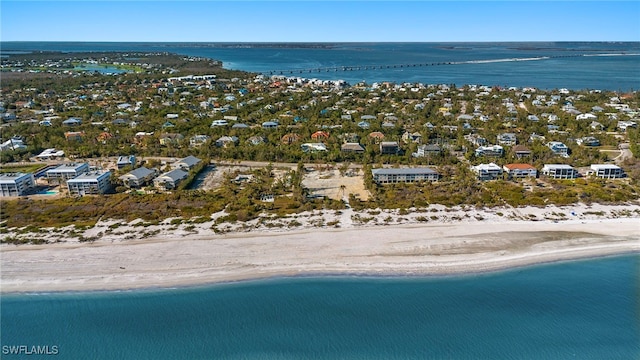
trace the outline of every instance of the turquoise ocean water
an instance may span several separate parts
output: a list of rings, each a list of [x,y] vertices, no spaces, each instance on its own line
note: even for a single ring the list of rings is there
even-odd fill
[[[422,278],[362,278],[354,277],[286,278],[223,284],[194,288],[116,292],[33,294],[2,296],[2,346],[57,346],[58,358],[72,359],[640,359],[640,254],[534,266],[480,275]],[[4,353],[2,359],[21,357]],[[23,358],[35,359],[39,356],[29,355]]]
[[[333,43],[313,44],[313,48],[305,44],[259,44],[255,46],[248,44],[237,45],[225,43],[128,43],[106,42],[0,42],[0,54],[6,56],[16,52],[43,51],[93,52],[108,51],[123,51],[168,52],[221,60],[226,68],[271,74],[278,74],[331,80],[342,79],[353,85],[363,80],[369,83],[385,81],[433,84],[454,84],[458,86],[473,84],[495,86],[536,87],[542,89],[594,89],[624,91],[640,89],[640,42],[552,42],[430,43]],[[306,71],[310,68],[360,67],[352,71]],[[444,62],[464,62],[456,65],[430,65]],[[429,66],[406,67],[418,64]]]

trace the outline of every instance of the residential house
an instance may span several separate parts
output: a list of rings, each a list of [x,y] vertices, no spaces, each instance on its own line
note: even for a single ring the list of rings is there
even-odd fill
[[[267,129],[274,129],[278,127],[279,126],[278,122],[272,121],[262,122],[262,128]]]
[[[15,196],[20,196],[25,195],[32,191],[35,187],[35,182],[33,174],[29,173],[0,173],[0,197]]]
[[[596,120],[597,118],[597,116],[593,114],[589,113],[583,113],[585,114],[580,114],[576,116],[576,120]]]
[[[549,147],[554,154],[564,157],[569,157],[568,153],[569,149],[568,148],[564,143],[556,141],[552,141],[548,143],[547,142],[547,147]]]
[[[503,166],[503,170],[507,175],[509,179],[516,179],[528,177],[533,177],[533,178],[537,177],[537,169],[533,166],[529,164],[508,164]]]
[[[237,144],[239,142],[239,138],[235,136],[223,136],[218,139],[215,141],[216,146],[221,147],[226,147]]]
[[[228,125],[228,121],[226,120],[213,120],[211,126],[209,127],[217,127],[224,126]]]
[[[576,143],[579,145],[587,146],[589,147],[593,147],[600,146],[600,144],[599,140],[594,137],[590,136],[586,136],[588,137],[584,137],[576,139]]]
[[[200,135],[194,135],[194,136],[190,138],[189,143],[191,147],[198,147],[206,143],[210,138],[208,135],[198,134]]]
[[[429,181],[433,182],[438,181],[440,175],[433,169],[426,167],[422,167],[418,168],[390,168],[372,169],[373,181],[378,184],[401,183],[409,183],[425,181]]]
[[[625,173],[619,166],[611,164],[592,164],[589,169],[591,169],[590,174],[596,177],[607,179],[612,179],[621,178],[625,177]]]
[[[188,172],[184,171],[180,169],[175,169],[168,172],[162,174],[155,178],[153,181],[155,187],[162,190],[171,190],[176,188],[179,184],[181,182],[188,177]]]
[[[549,177],[553,179],[575,179],[578,175],[578,171],[571,166],[563,164],[545,164],[543,167],[542,172],[544,175]]]
[[[292,133],[284,135],[281,139],[281,142],[285,144],[291,144],[300,141],[301,137],[299,134]]]
[[[362,121],[358,123],[357,126],[363,129],[368,129],[370,127],[370,123],[366,121]]]
[[[172,145],[176,145],[181,143],[185,137],[181,134],[177,133],[166,133],[168,134],[163,134],[160,136],[159,143],[164,146]]]
[[[417,151],[412,154],[413,157],[422,157],[437,156],[441,154],[442,154],[442,149],[440,145],[436,144],[428,144],[426,145],[421,145],[417,147]]]
[[[502,168],[494,163],[487,164],[480,164],[476,166],[472,166],[471,169],[473,172],[477,174],[478,179],[483,181],[496,179],[502,176],[503,170]]]
[[[266,141],[266,139],[264,137],[260,136],[253,136],[247,139],[247,143],[255,146],[256,145],[264,144]]]
[[[621,131],[625,131],[629,128],[637,128],[637,123],[634,121],[618,121],[617,126]]]
[[[422,140],[422,136],[419,132],[415,132],[411,133],[407,131],[405,131],[402,136],[402,140],[406,143],[411,143],[409,142],[420,144]]]
[[[601,131],[604,129],[604,125],[598,122],[594,121],[592,122],[591,122],[590,126],[592,130]]]
[[[504,153],[504,149],[502,146],[498,145],[493,145],[489,146],[482,146],[478,147],[475,151],[475,156],[480,157],[480,156],[495,157],[499,157],[503,155]]]
[[[202,160],[196,157],[192,156],[188,156],[175,162],[171,164],[171,168],[174,169],[181,169],[185,171],[188,171],[192,169],[202,161]]]
[[[311,136],[312,139],[316,141],[327,139],[329,138],[329,133],[328,133],[324,131],[315,131]]]
[[[517,143],[517,139],[515,134],[513,133],[502,133],[497,136],[497,140],[498,144],[506,146],[510,146],[518,144]]]
[[[105,194],[110,188],[110,182],[111,172],[108,170],[98,170],[84,173],[72,179],[67,180],[67,186],[70,194],[81,196],[89,194]]]
[[[50,149],[46,149],[38,155],[35,157],[41,160],[51,160],[64,157],[65,154],[63,150],[57,150],[54,148],[48,148]]]
[[[155,176],[157,172],[153,169],[149,169],[145,167],[140,167],[126,174],[119,177],[119,179],[123,181],[123,183],[126,187],[133,188],[137,188],[145,185],[149,183]]]
[[[47,170],[45,173],[48,180],[50,184],[60,184],[66,180],[69,180],[89,171],[89,165],[86,163],[69,163],[67,164],[63,164],[55,168]]]
[[[134,167],[136,163],[136,158],[133,154],[128,156],[119,156],[116,164],[118,169],[121,169],[128,166]]]
[[[82,124],[82,123],[81,119],[72,117],[62,122],[62,125],[67,126],[77,126]]]
[[[322,143],[305,143],[301,145],[303,152],[310,152],[327,151],[326,145]]]
[[[385,135],[381,132],[373,132],[368,135],[368,136],[371,142],[376,143],[376,144],[381,142],[385,137]]]
[[[476,134],[466,134],[468,135],[464,135],[464,139],[476,146],[484,146],[488,144],[488,142],[485,138],[480,136]]]
[[[69,141],[81,141],[84,135],[84,132],[65,132],[64,135],[66,140]]]
[[[516,157],[516,158],[520,159],[522,158],[531,156],[532,152],[529,148],[523,145],[517,145],[511,148],[512,151]]]
[[[244,129],[249,128],[249,126],[243,123],[234,123],[231,128],[234,129]]]
[[[364,153],[365,149],[358,143],[343,143],[341,147],[341,151],[345,153]]]
[[[400,149],[399,145],[398,143],[394,141],[390,142],[384,142],[384,141],[380,143],[380,150],[381,154],[392,154],[394,155],[399,153]]]
[[[24,144],[22,139],[14,137],[8,140],[1,144],[0,145],[0,151],[6,151],[23,150],[27,148],[28,147]]]

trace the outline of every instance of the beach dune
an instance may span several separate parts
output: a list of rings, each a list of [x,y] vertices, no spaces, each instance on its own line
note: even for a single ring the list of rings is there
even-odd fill
[[[556,223],[521,221],[517,222],[374,226],[339,229],[324,228],[277,232],[261,232],[180,236],[161,236],[151,239],[124,241],[99,240],[92,243],[61,243],[42,245],[2,245],[1,288],[2,293],[25,292],[112,290],[186,286],[280,276],[321,275],[383,275],[416,276],[455,274],[490,271],[545,262],[635,252],[640,252],[640,226],[637,218]]]

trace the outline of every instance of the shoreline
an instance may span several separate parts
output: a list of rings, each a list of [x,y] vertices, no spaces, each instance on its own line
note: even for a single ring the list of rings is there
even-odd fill
[[[159,290],[208,286],[217,284],[278,278],[350,276],[375,277],[396,277],[465,276],[558,262],[640,253],[640,227],[636,218],[568,223],[528,222],[434,224],[411,224],[330,229],[308,229],[283,232],[259,232],[177,237],[160,236],[156,238],[128,241],[101,240],[91,243],[62,243],[42,245],[3,245],[0,293],[16,294],[60,292]]]

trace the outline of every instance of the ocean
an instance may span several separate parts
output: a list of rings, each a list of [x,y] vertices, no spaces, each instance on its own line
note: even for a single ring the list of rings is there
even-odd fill
[[[283,278],[212,285],[203,287],[111,292],[61,293],[6,295],[1,298],[3,359],[23,358],[36,359],[51,356],[11,355],[9,351],[23,345],[27,351],[47,350],[64,359],[613,359],[640,359],[640,254],[538,265],[492,273],[446,277],[387,278],[351,277],[309,277]]]
[[[343,80],[353,85],[363,81],[369,84],[386,81],[398,83],[451,84],[462,86],[467,84],[510,87],[534,87],[547,90],[563,88],[576,90],[593,89],[620,91],[640,90],[640,42],[532,42],[482,43],[331,43],[309,44],[294,43],[276,44],[184,43],[132,43],[30,42],[1,42],[0,47],[3,56],[16,52],[33,51],[63,51],[74,52],[131,51],[169,52],[221,60],[225,68],[262,73],[268,75],[281,75],[330,80]]]

